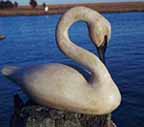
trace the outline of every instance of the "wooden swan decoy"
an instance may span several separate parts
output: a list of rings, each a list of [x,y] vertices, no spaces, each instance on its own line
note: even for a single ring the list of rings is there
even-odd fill
[[[83,75],[73,68],[66,65],[60,64],[38,65],[30,67],[22,68],[10,66],[2,68],[2,74],[6,76],[9,79],[19,84],[33,100],[42,105],[49,106],[59,109],[62,109],[75,112],[81,113],[98,115],[102,114],[106,114],[111,112],[117,108],[120,104],[121,100],[121,96],[119,90],[114,82],[111,77],[108,71],[104,65],[99,59],[99,58],[92,53],[76,45],[69,39],[68,35],[68,31],[70,27],[73,23],[77,21],[82,20],[87,22],[90,28],[90,33],[93,41],[99,48],[104,42],[104,36],[106,35],[109,40],[111,33],[111,28],[109,22],[102,16],[97,12],[88,8],[84,7],[75,7],[66,12],[59,22],[57,29],[57,41],[60,49],[68,56],[74,60],[87,68],[91,73],[91,80],[87,81],[83,76]]]

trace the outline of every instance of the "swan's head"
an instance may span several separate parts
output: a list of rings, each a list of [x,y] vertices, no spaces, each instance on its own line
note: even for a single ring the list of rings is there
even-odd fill
[[[105,53],[107,46],[107,44],[111,37],[111,25],[107,19],[100,15],[98,19],[98,15],[97,14],[95,20],[93,20],[93,24],[92,22],[90,29],[91,35],[91,37],[98,50],[98,54],[100,59],[104,62],[105,60]]]
[[[4,35],[0,35],[0,40],[4,40],[6,37]]]

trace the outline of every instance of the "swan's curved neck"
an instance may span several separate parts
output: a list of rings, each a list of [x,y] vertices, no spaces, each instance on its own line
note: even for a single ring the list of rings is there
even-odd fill
[[[105,67],[101,61],[99,60],[97,56],[96,56],[92,53],[80,47],[75,44],[70,40],[68,35],[68,31],[72,24],[76,22],[77,21],[81,20],[87,22],[91,30],[92,28],[98,19],[99,15],[96,16],[98,17],[94,17],[97,13],[95,15],[95,11],[91,11],[93,10],[86,8],[80,7],[76,9],[72,9],[66,13],[65,13],[60,22],[57,29],[57,40],[59,47],[64,53],[65,54],[77,62],[83,65],[92,72],[93,76],[93,79],[97,79],[102,78],[102,72],[103,74],[105,70],[106,71]]]

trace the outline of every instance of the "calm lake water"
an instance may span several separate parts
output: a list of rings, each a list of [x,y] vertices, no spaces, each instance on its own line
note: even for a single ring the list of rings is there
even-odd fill
[[[118,85],[121,91],[123,99],[120,107],[113,114],[113,119],[119,127],[144,127],[144,62],[144,13],[122,13],[120,14],[104,14],[111,23],[112,25],[112,37],[108,46],[106,57],[107,66],[113,78]],[[5,65],[11,64],[12,65],[27,66],[35,64],[50,63],[58,62],[80,67],[80,65],[76,63],[62,54],[57,47],[55,39],[55,33],[56,25],[61,15],[55,15],[53,16],[39,16],[27,17],[23,16],[19,17],[6,17],[4,18],[0,17],[0,33],[6,35],[8,38],[0,43],[0,69]],[[7,127],[10,125],[8,123],[13,110],[13,95],[17,93],[21,95],[22,98],[26,99],[26,96],[17,85],[14,84],[7,80],[0,74],[0,127]],[[96,48],[92,44],[88,35],[88,30],[85,23],[79,22],[74,24],[70,30],[70,35],[72,40],[82,47],[92,52],[96,53]]]

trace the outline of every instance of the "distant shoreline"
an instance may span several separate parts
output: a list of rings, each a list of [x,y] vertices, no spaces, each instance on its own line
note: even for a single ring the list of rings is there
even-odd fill
[[[144,2],[122,2],[118,3],[95,3],[79,4],[66,4],[52,5],[48,5],[49,9],[48,12],[45,12],[43,7],[42,6],[38,6],[34,9],[33,9],[29,6],[19,6],[18,8],[8,9],[1,9],[0,12],[0,16],[22,16],[43,15],[47,15],[62,14],[68,10],[69,9],[75,6],[85,6],[96,10],[100,12],[101,13],[113,13],[130,12],[144,12]]]

